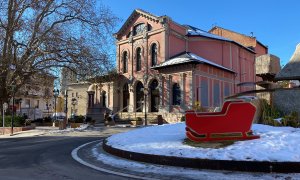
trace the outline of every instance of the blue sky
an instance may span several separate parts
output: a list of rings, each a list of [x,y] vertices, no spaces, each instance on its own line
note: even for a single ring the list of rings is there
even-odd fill
[[[286,64],[289,60],[294,51],[297,44],[300,43],[300,13],[299,9],[300,5],[300,1],[296,0],[253,0],[249,1],[233,0],[217,0],[211,1],[205,0],[190,0],[186,1],[180,0],[102,0],[102,3],[110,7],[113,12],[122,20],[118,25],[117,30],[125,22],[134,9],[139,8],[159,16],[162,15],[166,15],[170,17],[175,21],[181,24],[188,24],[207,31],[215,25],[241,33],[247,35],[253,32],[255,37],[261,42],[269,47],[269,53],[276,55],[281,59],[281,65]]]

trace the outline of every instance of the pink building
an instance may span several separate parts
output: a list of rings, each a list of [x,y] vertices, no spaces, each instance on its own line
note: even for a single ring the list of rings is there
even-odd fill
[[[182,25],[177,23],[167,16],[157,16],[139,9],[133,11],[119,31],[115,34],[117,53],[117,70],[120,75],[120,81],[111,83],[108,88],[102,85],[97,93],[101,105],[101,98],[107,101],[106,106],[115,112],[142,114],[146,111],[150,114],[161,114],[167,121],[171,122],[180,120],[185,110],[193,108],[194,105],[200,103],[203,108],[208,109],[222,105],[225,97],[241,91],[253,89],[255,87],[238,87],[237,84],[243,82],[251,82],[255,81],[255,53],[252,49],[245,46],[230,39],[213,34],[207,32],[189,25]],[[100,96],[105,93],[105,98]]]

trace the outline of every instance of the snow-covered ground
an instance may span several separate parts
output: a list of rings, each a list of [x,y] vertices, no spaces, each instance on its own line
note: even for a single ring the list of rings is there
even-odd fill
[[[204,148],[194,147],[184,144],[183,142],[186,137],[185,134],[185,123],[178,123],[176,124],[158,126],[154,126],[142,128],[127,132],[114,135],[108,138],[108,145],[121,149],[136,152],[150,154],[195,158],[226,160],[264,161],[273,161],[284,162],[289,161],[300,162],[300,128],[284,127],[274,127],[265,125],[255,124],[251,127],[255,134],[259,134],[261,138],[259,139],[244,141],[239,141],[226,147],[216,149],[212,148]]]
[[[99,161],[109,166],[113,166],[119,168],[124,169],[124,172],[132,171],[134,172],[150,174],[154,174],[157,175],[149,179],[160,179],[163,177],[169,177],[169,179],[203,179],[207,180],[211,179],[216,180],[258,180],[256,179],[263,180],[272,180],[276,179],[280,180],[287,179],[296,180],[300,180],[300,174],[298,173],[285,174],[281,173],[257,173],[239,172],[219,170],[212,170],[202,169],[204,170],[197,169],[178,167],[145,163],[133,161],[128,160],[103,153],[99,152],[99,150],[101,147],[102,143],[98,143],[92,150],[92,155]],[[148,179],[147,176],[144,178],[139,179]]]

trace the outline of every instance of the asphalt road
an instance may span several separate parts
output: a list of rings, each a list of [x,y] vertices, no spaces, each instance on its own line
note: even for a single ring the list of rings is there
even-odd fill
[[[63,136],[42,136],[38,137],[0,139],[0,180],[20,180],[18,179],[27,180],[76,180],[86,180],[127,179],[125,178],[100,172],[80,164],[71,158],[71,151],[75,148],[85,143],[92,141],[102,139],[98,136],[81,137]]]

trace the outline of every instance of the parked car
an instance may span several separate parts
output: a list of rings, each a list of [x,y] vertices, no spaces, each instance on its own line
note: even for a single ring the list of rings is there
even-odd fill
[[[66,114],[63,112],[56,112],[58,113],[53,113],[52,117],[53,121],[58,120],[58,121],[62,121],[66,118]]]

